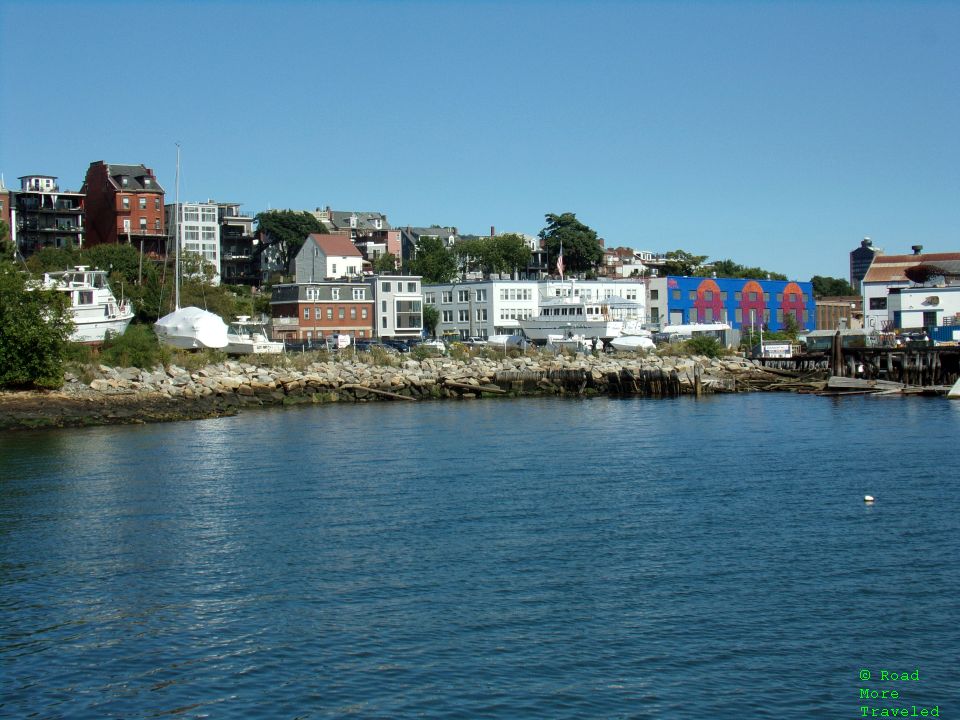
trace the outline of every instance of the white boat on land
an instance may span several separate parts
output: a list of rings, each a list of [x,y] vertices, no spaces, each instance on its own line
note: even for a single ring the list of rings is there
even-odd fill
[[[617,298],[593,301],[577,297],[560,297],[544,300],[540,305],[540,314],[535,317],[519,320],[520,326],[526,336],[535,343],[542,344],[550,340],[550,336],[560,336],[564,338],[581,337],[589,341],[596,338],[606,343],[622,334],[624,321],[615,317],[613,309],[616,304],[630,302]]]
[[[180,308],[158,320],[154,325],[155,332],[161,344],[180,349],[222,349],[228,346],[228,327],[219,316],[196,307],[191,307]]]
[[[175,310],[154,323],[154,330],[161,344],[180,349],[223,349],[228,345],[227,326],[220,316],[193,306],[180,308],[180,239],[179,235],[181,207],[179,200],[179,147],[178,145],[176,184],[176,199],[174,223],[175,227]]]
[[[487,345],[498,350],[517,349],[524,349],[528,343],[527,338],[519,334],[510,335],[503,334],[499,335],[494,335],[487,338]]]
[[[252,354],[277,354],[284,352],[284,343],[280,341],[274,341],[270,340],[262,323],[251,321],[249,316],[238,316],[236,321],[230,324],[227,335],[228,343],[225,350],[227,354],[241,355]]]
[[[632,352],[655,349],[656,346],[649,332],[644,335],[625,335],[614,339],[609,343],[615,350],[625,352]]]
[[[115,335],[123,334],[134,316],[131,304],[128,300],[117,301],[108,284],[107,272],[103,270],[89,269],[85,266],[77,266],[72,270],[44,273],[42,288],[68,294],[69,303],[74,329],[69,339],[73,342],[89,344],[102,343],[108,333]]]

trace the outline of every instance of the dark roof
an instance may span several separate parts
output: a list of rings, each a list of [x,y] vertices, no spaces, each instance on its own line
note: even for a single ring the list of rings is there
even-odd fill
[[[107,173],[114,185],[120,190],[133,191],[165,192],[151,171],[143,165],[106,164]],[[127,184],[123,185],[123,178],[127,178]]]

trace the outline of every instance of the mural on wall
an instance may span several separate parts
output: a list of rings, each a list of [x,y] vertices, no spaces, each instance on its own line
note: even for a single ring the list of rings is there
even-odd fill
[[[696,313],[696,322],[702,323],[721,322],[725,320],[721,289],[714,279],[704,279],[697,288],[694,306]]]
[[[757,281],[749,280],[742,286],[741,293],[740,306],[742,313],[742,326],[759,327],[766,322],[765,312],[766,308],[763,288]]]
[[[798,284],[794,282],[789,282],[783,291],[782,298],[780,305],[784,319],[788,314],[793,315],[799,328],[804,326],[804,313],[806,306],[803,293]]]

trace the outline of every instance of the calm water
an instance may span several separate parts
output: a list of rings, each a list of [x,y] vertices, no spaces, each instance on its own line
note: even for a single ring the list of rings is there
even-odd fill
[[[789,395],[751,395],[669,401],[539,400],[360,405],[246,413],[239,417],[178,424],[12,434],[0,439],[0,717],[73,718],[583,717],[598,718],[860,718],[858,687],[900,688],[903,705],[939,705],[941,717],[960,718],[960,471],[960,402],[931,399],[828,399]],[[920,682],[860,682],[859,670],[918,670]]]

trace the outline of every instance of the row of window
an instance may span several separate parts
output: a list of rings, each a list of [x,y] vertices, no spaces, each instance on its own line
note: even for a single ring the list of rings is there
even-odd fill
[[[322,300],[322,289],[315,287],[308,287],[306,290],[306,300]],[[352,287],[352,300],[367,300],[365,287]],[[341,292],[342,288],[331,288],[331,299],[335,300],[346,299],[341,297]]]
[[[131,206],[131,198],[128,196],[121,196],[122,209],[129,210]],[[140,196],[138,199],[138,203],[139,209],[143,210],[147,209],[148,198],[145,196]],[[159,197],[154,197],[154,210],[160,210],[160,201]]]
[[[342,320],[346,318],[346,308],[341,306],[336,308],[332,307],[325,308],[326,319],[330,320],[334,319],[334,313],[336,309],[337,318]],[[313,309],[313,317],[317,320],[323,320],[323,308],[316,306]],[[303,306],[303,320],[311,320],[311,307]],[[353,320],[357,319],[357,307],[349,307],[349,318]],[[360,310],[360,319],[368,319],[368,308],[363,306]]]
[[[470,320],[469,310],[462,309],[457,311],[457,322],[469,322]],[[450,323],[454,322],[454,312],[451,310],[443,310],[441,317],[441,321],[445,323]],[[477,309],[475,312],[475,321],[480,322],[485,322],[488,316],[486,309]]]
[[[534,312],[532,310],[524,308],[518,309],[509,309],[503,308],[500,312],[500,320],[520,320],[529,318],[534,316]]]
[[[182,206],[182,210],[183,220],[187,222],[198,222],[200,221],[212,223],[217,223],[217,209],[213,207]]]
[[[703,294],[705,301],[714,301],[716,293],[711,290],[705,290]],[[755,291],[747,293],[749,301],[757,301],[760,294]],[[672,299],[677,300],[681,300],[681,292],[678,288],[672,291]],[[653,288],[650,292],[650,299],[655,300],[659,299],[659,291]],[[697,301],[697,291],[688,291],[688,299],[691,301]],[[725,303],[728,298],[728,291],[721,291],[719,294],[720,299]],[[795,302],[797,298],[797,294],[792,292],[787,294],[788,301]],[[734,295],[735,301],[741,301],[743,294],[741,291],[735,291]],[[784,293],[776,293],[776,300],[778,303],[783,301],[784,297]],[[764,291],[763,296],[764,302],[770,302],[770,293]],[[803,303],[806,304],[807,300],[806,294],[800,294]]]
[[[415,282],[407,282],[407,292],[412,293],[418,292],[417,283]],[[381,287],[383,292],[387,293],[391,292],[392,284],[391,282],[382,282]],[[403,281],[396,281],[396,292],[403,292]],[[433,292],[427,295],[434,296]],[[427,304],[433,304],[429,300]]]

